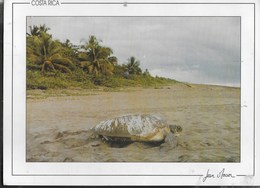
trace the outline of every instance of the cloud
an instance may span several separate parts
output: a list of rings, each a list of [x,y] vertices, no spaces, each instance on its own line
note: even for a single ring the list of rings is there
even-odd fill
[[[240,17],[31,17],[27,19],[29,25],[34,25],[45,24],[50,28],[54,38],[64,41],[68,38],[75,44],[79,44],[81,39],[87,39],[89,35],[93,35],[102,40],[104,45],[111,47],[121,63],[125,63],[130,56],[134,56],[141,61],[141,67],[143,70],[147,68],[153,74],[177,79],[183,81],[199,83],[227,84],[234,85],[239,85],[240,79]]]

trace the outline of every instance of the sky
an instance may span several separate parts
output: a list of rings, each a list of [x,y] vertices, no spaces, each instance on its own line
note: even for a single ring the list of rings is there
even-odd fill
[[[62,41],[68,39],[75,45],[87,43],[86,42],[90,35],[95,35],[98,39],[102,40],[102,45],[107,46],[112,48],[115,56],[119,58],[119,64],[127,63],[127,59],[131,56],[133,56],[140,61],[140,66],[143,70],[148,69],[152,76],[160,76],[174,79],[185,82],[194,83],[233,86],[240,87],[240,17],[27,17],[27,27],[34,25],[38,26],[44,24],[49,28],[53,38]]]

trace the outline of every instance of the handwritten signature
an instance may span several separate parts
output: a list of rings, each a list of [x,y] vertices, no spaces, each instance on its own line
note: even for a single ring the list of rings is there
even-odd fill
[[[225,173],[225,169],[224,167],[221,171],[215,174],[211,174],[208,168],[207,173],[203,178],[203,182],[204,182],[208,179],[213,178],[217,178],[221,179],[226,178],[235,178],[235,176],[231,173]]]

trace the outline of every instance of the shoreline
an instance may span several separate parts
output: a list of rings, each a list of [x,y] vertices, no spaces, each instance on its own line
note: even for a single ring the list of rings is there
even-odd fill
[[[99,87],[91,89],[86,89],[78,87],[65,88],[41,90],[42,89],[30,89],[26,90],[26,98],[27,100],[40,99],[44,99],[52,97],[62,97],[77,96],[81,96],[98,95],[105,92],[129,92],[146,89],[166,89],[164,88],[173,89],[177,89],[181,87],[186,87],[190,88],[197,87],[205,87],[203,88],[212,87],[218,88],[237,89],[242,89],[239,87],[220,85],[199,84],[191,83],[186,83],[180,82],[178,83],[171,84],[160,86],[150,86],[144,87],[140,86],[134,87],[127,87],[129,86],[123,87],[118,87],[114,88],[106,87]]]

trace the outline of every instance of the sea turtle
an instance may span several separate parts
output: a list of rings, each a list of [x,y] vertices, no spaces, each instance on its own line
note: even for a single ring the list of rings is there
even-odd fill
[[[136,141],[138,142],[161,143],[166,142],[173,146],[173,135],[177,137],[182,130],[182,127],[177,125],[168,125],[161,117],[154,115],[137,115],[127,115],[103,121],[99,123],[99,124],[92,128],[92,130],[95,134],[109,142],[132,142]]]

